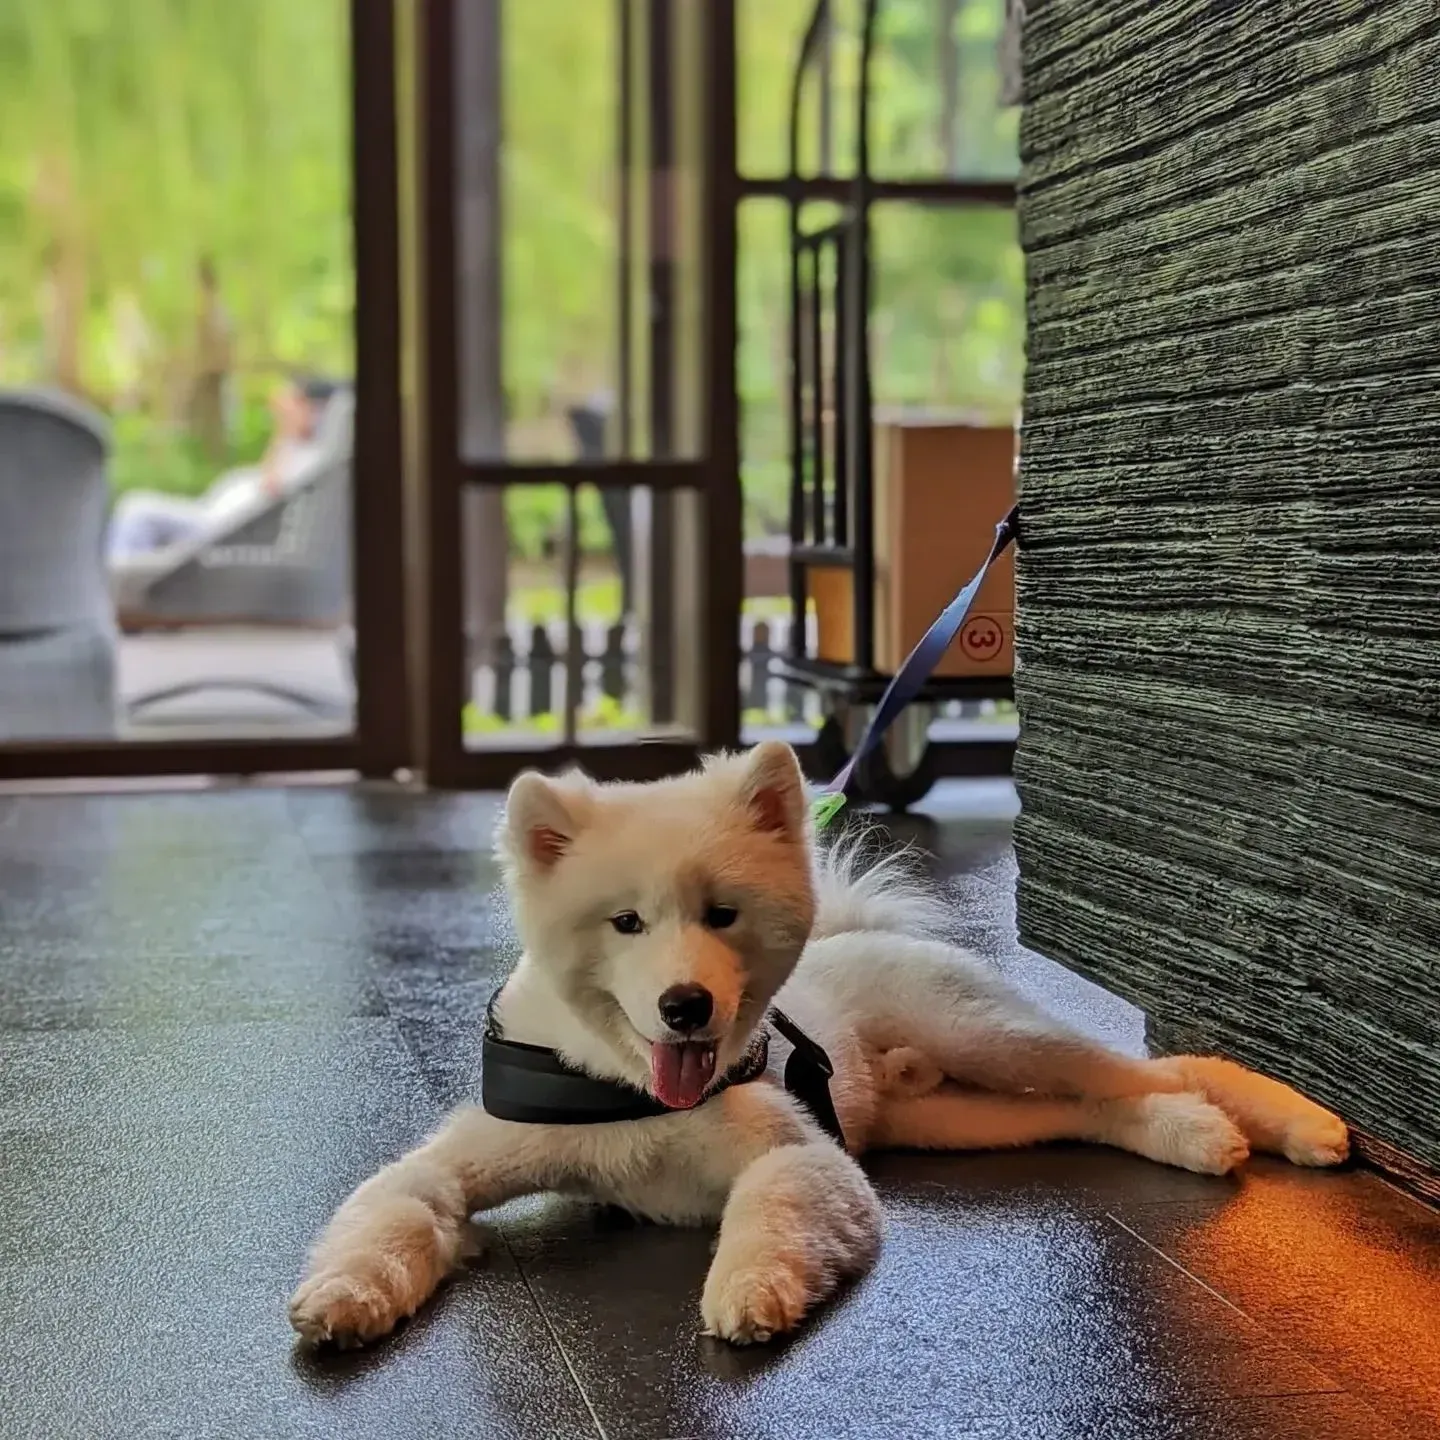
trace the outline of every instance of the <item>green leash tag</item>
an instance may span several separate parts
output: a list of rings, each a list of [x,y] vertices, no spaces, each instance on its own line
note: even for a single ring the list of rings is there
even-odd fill
[[[846,804],[846,796],[840,792],[826,792],[816,797],[812,804],[812,818],[817,829],[823,829],[836,817]]]

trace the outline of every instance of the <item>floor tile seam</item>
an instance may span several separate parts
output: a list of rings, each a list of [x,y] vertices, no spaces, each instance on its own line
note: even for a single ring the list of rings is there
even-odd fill
[[[152,1038],[158,1034],[202,1036],[205,1032],[222,1031],[232,1034],[243,1031],[292,1031],[311,1039],[316,1035],[315,1019],[313,1015],[301,1020],[286,1018],[258,1018],[194,1021],[171,1024],[130,1025],[109,1023],[102,1025],[28,1028],[0,1025],[0,1036],[26,1037],[98,1036],[133,1042]],[[428,1102],[438,1121],[454,1109],[431,1082],[422,1060],[387,1007],[385,1013],[366,1015],[347,1014],[330,1017],[335,1023],[329,1027],[333,1032],[350,1028],[385,1029],[416,1067],[416,1096]]]
[[[1362,1163],[1355,1167],[1356,1172],[1373,1176],[1377,1181],[1395,1196],[1408,1203],[1409,1209],[1418,1211],[1432,1222],[1440,1221],[1440,1204],[1432,1202],[1422,1195],[1414,1193],[1384,1171]]]
[[[438,1110],[442,1120],[459,1108],[461,1104],[474,1102],[456,1102],[447,1097],[441,1084],[432,1078],[425,1055],[413,1044],[401,1019],[392,1008],[391,999],[385,995],[383,988],[376,986],[377,992],[384,1010],[383,1016],[377,1017],[389,1024],[407,1055],[414,1064],[426,1093]]]
[[[198,1030],[234,1030],[244,1026],[265,1025],[289,1025],[312,1032],[315,1021],[336,1024],[354,1021],[365,1022],[393,1022],[393,1017],[385,1012],[358,1013],[350,1009],[336,1008],[328,1010],[317,1008],[296,1018],[256,1015],[227,1018],[223,1015],[210,1016],[201,1011],[190,1011],[184,1019],[137,1018],[133,1019],[112,1015],[97,1023],[82,1021],[65,1021],[21,1024],[0,1020],[0,1037],[120,1034],[131,1036],[170,1035]]]
[[[201,1032],[214,1029],[260,1028],[289,1029],[314,1037],[314,1015],[298,1019],[271,1017],[253,1017],[227,1021],[190,1018],[173,1024],[157,1022],[156,1028]],[[364,1015],[333,1015],[337,1028],[348,1026],[389,1026],[398,1032],[398,1027],[388,1014]],[[131,1037],[142,1031],[131,1025],[107,1024],[83,1027],[87,1033]],[[66,1032],[52,1030],[40,1031],[0,1023],[0,1035],[8,1030],[28,1034],[53,1034]]]
[[[1422,1196],[1415,1194],[1381,1170],[1362,1161],[1354,1161],[1331,1174],[1338,1176],[1358,1176],[1376,1181],[1393,1197],[1406,1203],[1405,1208],[1434,1223],[1440,1221],[1440,1208],[1430,1203]],[[1204,1199],[1189,1197],[1177,1197],[1172,1199],[1140,1200],[1126,1203],[1123,1213],[1128,1214],[1138,1211],[1164,1212],[1179,1207],[1196,1207],[1207,1206],[1211,1203]],[[1358,1203],[1363,1203],[1363,1197],[1357,1197]]]
[[[315,838],[301,830],[300,835],[302,845],[311,859],[320,862],[332,862],[350,859],[416,859],[436,857],[472,856],[485,847],[467,843],[446,844],[420,843],[395,846],[386,844],[370,845],[361,844],[334,849],[316,848]]]
[[[290,825],[298,841],[310,872],[324,894],[328,904],[337,922],[343,921],[345,917],[344,912],[337,898],[331,881],[325,872],[309,841],[292,815],[287,801],[284,807]],[[335,858],[349,858],[343,855]]]
[[[0,850],[0,859],[36,862],[71,856],[87,861],[117,853],[120,847],[116,842],[126,837],[91,834],[54,833],[26,838],[23,824],[19,820],[0,826],[0,841],[9,840],[14,844]],[[294,844],[289,853],[297,855],[308,849],[303,836],[291,830],[267,825],[261,835],[218,838],[210,837],[202,844],[192,838],[179,838],[151,843],[148,854],[158,862],[179,856],[192,857],[197,855],[220,862],[254,859],[257,843],[289,840]]]
[[[1105,1211],[1105,1218],[1127,1235],[1233,1312],[1269,1335],[1257,1319],[1217,1289],[1192,1272],[1176,1258],[1129,1225],[1113,1208]],[[1187,1202],[1171,1202],[1175,1204],[1182,1204]]]
[[[89,944],[79,947],[58,941],[53,933],[49,936],[42,934],[33,943],[17,944],[0,936],[0,945],[13,945],[16,950],[23,948],[27,955],[34,956],[38,949],[44,962],[54,962],[55,954],[42,948],[48,946],[65,951],[62,958],[73,967],[103,965],[113,961],[115,944],[104,947]],[[206,946],[203,958],[212,960],[218,958],[247,963],[272,958],[276,953],[270,943],[263,947],[242,940],[228,947]],[[251,938],[269,942],[279,941],[324,947],[339,953],[351,953],[355,947],[345,940],[326,936],[305,936],[298,943],[291,929],[285,933],[253,932]],[[145,948],[146,959],[158,965],[168,961],[183,961],[196,958],[197,947],[194,943],[161,945],[147,944]]]
[[[1113,1211],[1106,1211],[1106,1218],[1119,1229],[1228,1309],[1252,1325],[1268,1339],[1328,1382],[1329,1389],[1312,1387],[1276,1393],[1299,1395],[1310,1394],[1351,1393],[1346,1384],[1332,1375],[1307,1354],[1297,1350],[1271,1328],[1237,1304],[1221,1291],[1195,1274],[1174,1257],[1127,1224]]]
[[[288,819],[295,829],[302,843],[314,859],[325,860],[342,859],[354,856],[414,856],[464,854],[474,853],[476,846],[472,844],[449,844],[425,843],[394,848],[387,845],[372,846],[361,845],[333,851],[316,851],[295,804],[296,798],[313,792],[291,788],[284,790],[284,808]],[[426,802],[418,795],[401,792],[398,797],[418,811]],[[350,794],[360,793],[360,787],[350,786]],[[339,793],[347,787],[336,787],[331,793]]]
[[[486,1226],[498,1239],[513,1263],[531,1301],[541,1318],[570,1379],[595,1428],[599,1440],[612,1440],[609,1435],[550,1314],[548,1309],[505,1232],[503,1225],[497,1224]]]

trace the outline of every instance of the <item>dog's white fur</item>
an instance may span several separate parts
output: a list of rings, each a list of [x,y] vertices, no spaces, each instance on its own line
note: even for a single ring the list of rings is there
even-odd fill
[[[553,780],[527,773],[513,784],[498,840],[524,953],[498,1004],[507,1037],[554,1048],[596,1075],[649,1085],[651,1043],[667,1039],[657,997],[674,983],[701,983],[714,996],[718,1075],[740,1055],[773,999],[826,1048],[836,1067],[831,1089],[850,1153],[839,1148],[771,1076],[727,1089],[692,1110],[640,1121],[584,1126],[528,1126],[495,1119],[476,1106],[459,1110],[433,1139],[357,1188],[320,1238],[289,1315],[305,1340],[354,1344],[376,1339],[418,1308],[471,1248],[469,1217],[527,1192],[580,1191],[662,1223],[721,1225],[700,1308],[706,1331],[734,1342],[760,1342],[796,1326],[809,1309],[873,1262],[882,1237],[879,1204],[854,1156],[872,1148],[986,1149],[1065,1139],[1099,1142],[1201,1173],[1226,1174],[1255,1148],[1282,1153],[1300,1165],[1335,1165],[1348,1153],[1344,1123],[1287,1087],[1217,1058],[1139,1059],[1116,1053],[1049,1017],[962,950],[933,937],[944,910],[893,861],[864,872],[849,856],[814,849],[801,773],[789,747],[770,742],[743,756],[714,758],[693,775],[649,785],[597,785],[577,774]],[[739,915],[727,929],[705,928],[706,905],[732,905]],[[609,917],[634,910],[645,931],[618,934]]]

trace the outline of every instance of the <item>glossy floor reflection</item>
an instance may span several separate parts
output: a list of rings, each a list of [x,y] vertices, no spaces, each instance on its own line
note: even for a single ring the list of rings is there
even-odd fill
[[[447,1107],[477,1093],[479,1014],[511,954],[488,847],[495,800],[360,789],[0,798],[0,1436],[10,1437],[488,1437],[773,1440],[946,1436],[954,1440],[1417,1440],[1440,1433],[1440,1218],[1366,1174],[1312,1175],[1261,1162],[1236,1181],[1184,1176],[1123,1155],[1071,1147],[1005,1156],[885,1157],[874,1165],[890,1226],[880,1267],[786,1346],[741,1353],[699,1338],[695,1313],[709,1236],[630,1225],[578,1203],[535,1198],[497,1214],[492,1252],[395,1339],[368,1354],[317,1358],[294,1351],[283,1308],[309,1238],[351,1186],[425,1133]],[[1140,1016],[1014,944],[1008,785],[955,786],[943,790],[901,830],[932,850],[960,906],[965,940],[1049,1003],[1120,1044],[1140,1045]]]

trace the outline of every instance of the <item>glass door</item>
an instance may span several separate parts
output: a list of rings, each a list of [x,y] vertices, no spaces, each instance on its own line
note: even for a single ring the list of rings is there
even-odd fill
[[[405,210],[409,439],[421,481],[411,492],[417,655],[424,673],[420,759],[432,784],[501,785],[522,766],[576,760],[597,776],[662,774],[737,738],[741,543],[735,380],[735,213],[734,14],[730,0],[431,0],[411,7],[401,50],[408,171]]]
[[[395,40],[391,6],[359,0],[250,0],[234,7],[189,0],[130,4],[24,3],[7,7],[0,57],[0,778],[340,769],[386,775],[408,760],[402,584]]]

